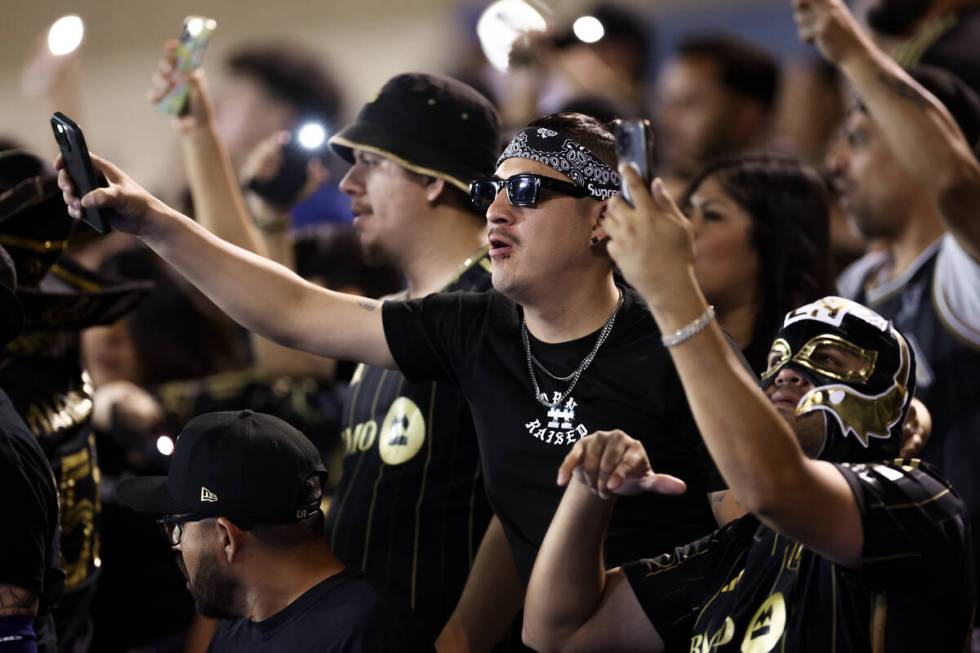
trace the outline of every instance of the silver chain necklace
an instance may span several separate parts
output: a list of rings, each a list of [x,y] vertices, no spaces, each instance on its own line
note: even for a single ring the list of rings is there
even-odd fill
[[[592,350],[582,361],[576,370],[564,377],[556,376],[549,371],[535,358],[531,352],[528,332],[525,319],[522,312],[521,334],[526,356],[528,369],[534,392],[535,399],[545,407],[552,408],[559,406],[568,398],[581,376],[591,363],[597,354],[600,348],[611,332],[619,311],[625,301],[623,291],[619,288],[619,295],[616,305],[607,319]],[[549,402],[545,393],[541,392],[534,370],[535,366],[539,367],[546,375],[559,382],[571,381],[569,386],[555,402]]]

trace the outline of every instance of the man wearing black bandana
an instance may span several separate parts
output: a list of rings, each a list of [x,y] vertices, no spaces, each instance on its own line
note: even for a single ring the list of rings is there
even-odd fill
[[[524,641],[537,650],[751,651],[962,651],[968,641],[974,604],[973,574],[963,502],[931,466],[914,459],[896,460],[904,421],[915,387],[915,357],[905,338],[881,316],[847,299],[828,297],[789,313],[774,343],[761,389],[734,360],[694,278],[691,227],[656,180],[649,195],[635,174],[626,171],[637,209],[614,199],[609,210],[610,253],[648,303],[665,338],[704,440],[734,496],[752,513],[691,544],[607,572],[601,563],[602,539],[616,495],[685,490],[682,480],[654,471],[642,445],[624,434],[596,434],[578,443],[559,470],[559,483],[569,486],[538,555],[525,606]]]
[[[283,268],[222,242],[152,197],[112,164],[93,157],[111,184],[83,198],[86,205],[115,207],[125,212],[115,227],[135,233],[235,319],[265,337],[307,351],[401,370],[410,381],[439,380],[456,384],[469,402],[476,426],[487,493],[499,521],[484,540],[459,605],[441,637],[441,644],[486,649],[501,638],[521,603],[533,560],[562,493],[552,482],[555,468],[575,442],[594,430],[623,428],[642,440],[664,469],[686,478],[690,490],[683,496],[644,495],[621,502],[613,518],[605,554],[612,565],[707,534],[716,524],[706,494],[725,489],[702,446],[681,389],[650,312],[635,292],[615,283],[602,223],[608,196],[618,192],[613,135],[595,121],[579,114],[559,114],[535,122],[518,136],[498,162],[495,177],[477,180],[470,188],[474,204],[487,210],[494,290],[483,293],[434,294],[419,300],[380,303],[312,287]],[[71,213],[78,216],[81,205],[63,173],[61,181]]]

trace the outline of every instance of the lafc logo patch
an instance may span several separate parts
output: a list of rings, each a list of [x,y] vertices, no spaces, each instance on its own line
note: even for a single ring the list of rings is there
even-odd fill
[[[206,488],[207,487],[201,486],[201,495],[200,500],[203,502],[218,502],[218,496]]]

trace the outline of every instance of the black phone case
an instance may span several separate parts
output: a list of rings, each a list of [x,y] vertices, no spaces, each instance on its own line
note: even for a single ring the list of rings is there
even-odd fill
[[[80,198],[96,188],[106,186],[96,175],[82,131],[75,122],[60,112],[55,112],[51,119],[52,130],[64,159],[68,174],[74,186],[75,194]],[[83,220],[100,234],[106,233],[109,229],[108,211],[89,207],[83,209]]]

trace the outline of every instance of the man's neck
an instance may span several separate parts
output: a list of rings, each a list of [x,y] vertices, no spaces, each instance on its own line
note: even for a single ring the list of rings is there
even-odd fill
[[[250,583],[246,583],[246,619],[255,622],[264,621],[285,609],[313,587],[343,570],[344,566],[332,553],[324,542],[316,542],[296,551],[292,551],[274,556],[268,556],[256,565],[259,569]]]
[[[485,226],[463,210],[442,207],[434,210],[434,214],[426,223],[426,233],[420,233],[400,263],[406,278],[409,297],[421,297],[440,291],[454,279],[467,259],[479,253],[481,248],[485,246]]]
[[[911,218],[902,234],[888,244],[890,259],[887,271],[881,281],[889,281],[896,278],[906,272],[920,255],[933,243],[944,234],[945,228],[943,221],[937,211],[931,207],[920,207]]]
[[[583,337],[601,328],[608,319],[618,300],[619,292],[611,272],[604,276],[596,278],[591,282],[569,284],[568,288],[553,292],[542,298],[523,305],[527,328],[534,337],[541,341],[551,343],[564,342]]]

